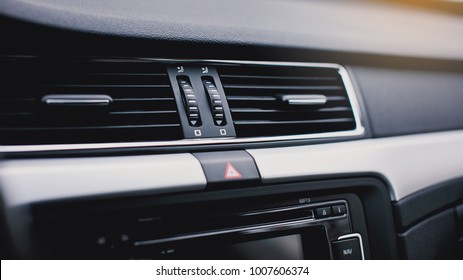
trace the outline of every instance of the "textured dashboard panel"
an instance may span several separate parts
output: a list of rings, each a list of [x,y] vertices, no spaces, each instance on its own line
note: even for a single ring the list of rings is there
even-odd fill
[[[426,70],[411,70],[365,67],[351,67],[360,89],[359,91],[363,97],[374,136],[379,137],[436,131],[459,129],[463,128],[463,72],[442,72]]]
[[[455,246],[458,242],[455,226],[455,219],[453,209],[450,209],[437,214],[413,227],[405,233],[399,234],[398,239],[401,257],[404,259],[456,259],[458,252],[458,246]]]
[[[463,178],[448,181],[429,188],[424,189],[409,196],[395,203],[396,223],[399,228],[406,229],[427,217],[437,212],[441,209],[449,208],[450,206],[454,205],[459,201],[463,201]]]
[[[262,45],[367,53],[453,59],[463,59],[463,18],[452,15],[404,7],[391,4],[363,1],[328,1],[316,0],[308,1],[254,0],[221,1],[209,0],[165,0],[159,1],[137,0],[130,1],[118,0],[83,1],[63,0],[2,0],[0,4],[0,14],[23,20],[61,28],[100,34],[161,40],[244,45]]]

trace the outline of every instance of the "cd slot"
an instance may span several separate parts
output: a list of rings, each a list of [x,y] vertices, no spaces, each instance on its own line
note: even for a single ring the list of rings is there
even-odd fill
[[[287,221],[303,219],[314,219],[314,214],[313,210],[306,206],[296,206],[294,207],[290,207],[271,209],[265,209],[267,210],[249,212],[240,214],[243,219],[251,220],[263,222],[282,221]]]

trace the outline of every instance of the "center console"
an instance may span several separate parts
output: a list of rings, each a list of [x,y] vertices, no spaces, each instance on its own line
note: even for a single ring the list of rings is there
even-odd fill
[[[39,245],[31,251],[39,258],[150,259],[368,259],[377,253],[379,258],[392,258],[395,249],[392,245],[389,252],[375,248],[378,244],[391,245],[395,242],[387,232],[391,230],[392,220],[387,209],[375,209],[378,200],[384,199],[385,188],[378,179],[348,179],[240,188],[236,186],[216,187],[199,192],[118,199],[51,203],[35,205],[32,209],[34,220],[32,227],[37,239],[33,243]],[[368,228],[369,211],[384,211],[384,223],[377,228]],[[382,242],[370,242],[371,238],[377,240],[383,238]]]

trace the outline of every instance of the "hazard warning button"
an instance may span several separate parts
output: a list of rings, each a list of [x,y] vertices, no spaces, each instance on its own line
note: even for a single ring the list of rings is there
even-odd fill
[[[225,170],[224,179],[235,179],[240,178],[242,177],[238,170],[233,166],[231,162],[228,162]]]
[[[226,151],[224,152],[215,152],[195,153],[193,154],[200,162],[205,173],[208,184],[212,184],[232,182],[238,181],[242,182],[247,181],[261,181],[257,168],[253,159],[246,151]]]

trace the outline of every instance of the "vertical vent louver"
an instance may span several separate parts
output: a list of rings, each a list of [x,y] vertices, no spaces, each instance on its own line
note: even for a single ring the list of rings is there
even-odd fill
[[[356,126],[354,114],[342,79],[337,68],[301,67],[296,66],[232,65],[218,66],[219,73],[232,115],[238,137],[283,136],[355,130]]]
[[[0,97],[0,144],[60,144],[143,141],[151,141],[181,139],[182,134],[176,105],[165,66],[159,63],[146,61],[115,59],[46,59],[2,58],[0,68],[2,78]],[[93,106],[96,104],[67,104],[45,104],[42,99],[46,96],[60,96],[65,97],[72,96],[103,96],[110,97],[111,102],[102,106]]]

